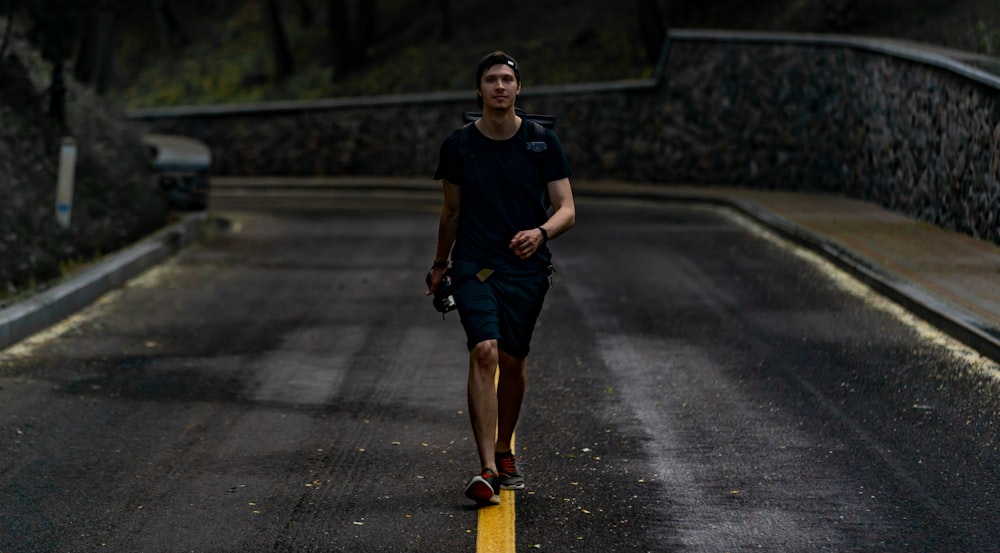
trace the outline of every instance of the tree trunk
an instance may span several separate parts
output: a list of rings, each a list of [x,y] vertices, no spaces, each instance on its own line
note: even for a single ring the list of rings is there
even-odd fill
[[[100,15],[98,53],[95,63],[96,73],[93,78],[93,84],[96,92],[101,95],[107,92],[114,74],[114,60],[116,33],[116,16],[109,13]]]
[[[52,74],[49,95],[49,115],[64,132],[67,127],[65,97],[66,91],[64,76],[64,61],[52,61]]]
[[[170,58],[175,57],[176,51],[182,49],[188,45],[190,41],[180,24],[169,3],[165,0],[150,0],[153,12],[159,28],[160,40],[162,46]]]
[[[0,16],[5,16],[6,19],[2,39],[0,39],[0,63],[6,57],[6,53],[12,36],[14,21],[18,11],[18,7],[17,3],[11,2],[0,2]]]
[[[87,14],[82,21],[83,27],[73,68],[73,77],[82,84],[93,85],[98,94],[103,94],[106,90],[111,77],[113,56],[115,17],[112,13],[101,12]]]
[[[377,0],[359,0],[357,3],[358,8],[357,17],[357,27],[358,31],[354,37],[355,43],[354,49],[359,59],[356,67],[363,66],[367,56],[368,46],[373,42],[376,32]]]
[[[451,4],[450,0],[438,0],[439,11],[441,16],[441,35],[440,35],[442,42],[448,41],[453,34],[454,31]]]
[[[652,65],[656,65],[659,60],[660,54],[666,35],[666,29],[659,5],[658,0],[635,0],[635,3],[639,26],[639,36],[648,61]]]
[[[8,14],[7,20],[2,40],[0,43],[0,62],[6,57],[6,51],[8,47],[11,35],[13,24],[14,19],[13,14]]]
[[[308,0],[297,0],[295,4],[298,18],[301,25],[305,28],[311,27],[314,21],[314,12]]]
[[[77,48],[77,53],[73,69],[73,75],[76,80],[83,84],[90,84],[92,78],[95,72],[97,44],[97,13],[90,13],[82,18],[81,26],[80,39]]]
[[[328,4],[328,25],[332,54],[331,62],[335,79],[344,74],[357,71],[364,67],[369,44],[374,40],[377,26],[377,4],[375,0],[330,0]]]
[[[277,0],[263,0],[271,42],[275,69],[275,81],[282,82],[294,73],[295,66],[294,59],[285,29],[279,5]]]
[[[328,25],[332,48],[332,57],[331,61],[334,71],[334,78],[343,73],[349,72],[354,68],[356,54],[353,50],[354,42],[351,35],[350,12],[350,7],[347,0],[329,0]]]

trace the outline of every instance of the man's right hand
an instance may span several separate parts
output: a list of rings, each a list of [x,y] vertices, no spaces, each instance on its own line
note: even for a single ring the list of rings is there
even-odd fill
[[[433,295],[439,285],[443,279],[447,269],[446,267],[433,267],[427,274],[426,278],[427,290],[424,295]]]

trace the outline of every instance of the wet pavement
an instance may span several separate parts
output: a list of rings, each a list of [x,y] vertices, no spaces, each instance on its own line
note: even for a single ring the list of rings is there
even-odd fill
[[[946,313],[977,313],[985,298],[964,307],[949,264],[981,262],[987,275],[967,286],[989,288],[989,263],[997,263],[996,248],[920,225],[864,204],[819,196],[578,183],[579,227],[553,243],[559,272],[535,337],[529,395],[516,440],[530,488],[516,496],[516,543],[520,551],[733,551],[741,549],[819,551],[997,551],[999,381],[991,364],[971,360],[946,340],[930,339],[877,295],[854,286],[730,210],[734,209],[835,262],[873,274]],[[375,551],[476,550],[478,514],[460,493],[476,466],[464,400],[464,343],[455,316],[442,322],[422,292],[423,274],[433,248],[438,192],[435,183],[387,179],[376,191],[358,180],[293,182],[293,188],[220,182],[203,239],[84,309],[79,315],[0,354],[0,551]],[[944,249],[932,280],[905,267],[933,266],[929,247],[895,247],[905,230],[925,232],[918,241]],[[645,201],[666,193],[674,202]]]
[[[725,187],[697,187],[626,183],[619,181],[574,181],[574,190],[582,197],[633,198],[680,202],[709,202],[737,209],[779,234],[822,255],[894,301],[993,359],[1000,359],[1000,246],[931,225],[871,203],[830,194],[756,190]],[[248,194],[266,199],[249,200],[249,205],[280,205],[281,198],[293,197],[295,201],[313,202],[318,209],[328,204],[330,191],[342,196],[333,203],[344,204],[344,197],[366,196],[372,189],[386,195],[386,205],[410,206],[413,200],[437,202],[439,184],[425,179],[386,177],[302,178],[268,178],[222,177],[216,179],[216,202],[239,207]]]
[[[818,252],[908,309],[994,359],[1000,359],[1000,246],[904,216],[872,203],[828,194],[703,187],[661,187],[610,182],[606,183],[582,183],[577,186],[581,193],[688,201],[717,201],[741,210],[778,233]]]

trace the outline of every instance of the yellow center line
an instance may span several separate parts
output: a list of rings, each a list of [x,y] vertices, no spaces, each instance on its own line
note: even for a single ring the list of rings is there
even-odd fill
[[[477,553],[515,553],[515,492],[511,490],[500,490],[501,501],[500,505],[479,508],[477,536]]]
[[[476,549],[477,553],[515,553],[515,492],[511,490],[500,490],[500,496],[501,500],[500,505],[478,508],[477,544]],[[511,440],[512,451],[516,451],[515,436]],[[498,384],[499,374],[499,369],[495,377],[495,385]]]

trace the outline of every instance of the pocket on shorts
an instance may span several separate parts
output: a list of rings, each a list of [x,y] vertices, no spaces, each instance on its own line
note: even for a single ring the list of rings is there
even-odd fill
[[[464,282],[475,277],[475,276],[481,269],[481,265],[477,263],[458,261],[453,261],[451,266],[448,271],[448,276],[450,276],[454,285]]]

